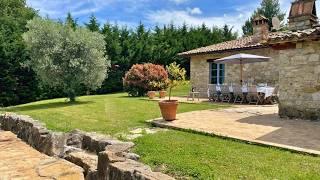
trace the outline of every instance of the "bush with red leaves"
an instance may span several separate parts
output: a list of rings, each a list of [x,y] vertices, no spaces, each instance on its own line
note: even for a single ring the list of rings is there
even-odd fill
[[[124,78],[123,79],[124,90],[130,95],[133,96],[143,96],[149,91],[154,91],[163,90],[167,88],[168,76],[168,74],[164,67],[160,65],[150,64],[152,63],[148,63],[146,64],[139,64],[133,65],[131,69],[126,73]]]

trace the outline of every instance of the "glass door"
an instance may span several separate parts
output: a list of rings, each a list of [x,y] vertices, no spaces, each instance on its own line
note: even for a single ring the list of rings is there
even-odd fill
[[[211,84],[224,84],[225,78],[225,66],[226,65],[222,64],[211,63],[210,68],[210,72],[211,72],[210,76],[211,76],[210,78]]]

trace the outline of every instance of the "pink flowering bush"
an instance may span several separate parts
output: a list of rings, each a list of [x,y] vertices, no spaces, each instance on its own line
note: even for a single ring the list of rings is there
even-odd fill
[[[146,64],[139,64],[133,65],[131,69],[126,73],[124,78],[123,79],[124,89],[129,95],[134,96],[143,96],[149,91],[154,91],[163,90],[167,88],[168,83],[168,74],[164,67],[160,65],[150,64],[152,63],[148,63]]]

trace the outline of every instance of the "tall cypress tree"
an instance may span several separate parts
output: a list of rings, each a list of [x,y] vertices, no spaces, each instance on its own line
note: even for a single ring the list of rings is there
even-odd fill
[[[37,82],[34,73],[29,69],[23,67],[22,65],[25,61],[29,59],[28,53],[26,50],[25,45],[22,39],[22,34],[27,30],[25,26],[28,20],[32,19],[37,13],[32,9],[27,7],[25,0],[1,0],[0,7],[0,106],[5,106],[12,105],[20,103],[24,103],[35,100],[37,91]]]
[[[93,13],[90,17],[89,23],[85,23],[85,26],[91,31],[96,32],[100,31],[100,24],[94,14]]]
[[[71,26],[74,30],[78,25],[77,20],[73,18],[70,12],[68,12],[65,22],[65,24]]]

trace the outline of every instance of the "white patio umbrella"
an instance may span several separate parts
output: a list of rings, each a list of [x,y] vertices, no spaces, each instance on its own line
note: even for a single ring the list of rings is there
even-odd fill
[[[242,85],[243,79],[243,64],[255,63],[260,62],[265,62],[270,60],[272,58],[268,57],[260,56],[248,54],[237,54],[235,55],[234,55],[219,59],[215,60],[214,63],[223,64],[240,64],[240,75],[241,79],[240,82]]]

